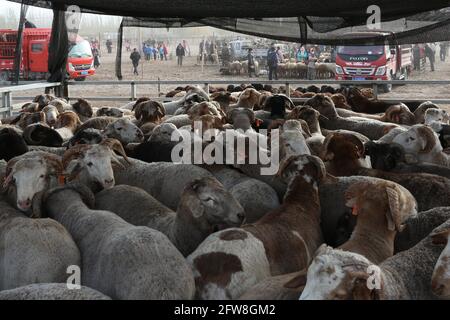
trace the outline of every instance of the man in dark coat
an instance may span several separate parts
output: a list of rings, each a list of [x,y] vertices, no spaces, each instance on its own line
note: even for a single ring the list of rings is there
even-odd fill
[[[132,61],[133,66],[134,70],[133,71],[134,75],[139,75],[137,68],[138,68],[139,62],[141,58],[140,54],[139,53],[136,48],[134,48],[132,54],[131,52],[130,58]]]
[[[434,66],[435,60],[435,53],[432,48],[431,48],[429,44],[426,44],[425,47],[425,54],[428,58],[430,62],[431,70],[433,73],[435,70]]]
[[[185,50],[181,43],[179,43],[176,49],[176,53],[178,66],[182,66],[183,57],[185,56]]]
[[[267,56],[267,63],[269,70],[269,79],[270,81],[274,77],[275,80],[278,80],[277,67],[278,69],[278,56],[276,51],[275,44],[273,43],[268,51]]]

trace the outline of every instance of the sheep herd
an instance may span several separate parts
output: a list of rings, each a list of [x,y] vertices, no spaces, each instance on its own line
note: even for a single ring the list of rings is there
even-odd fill
[[[354,87],[337,89],[329,86],[291,89],[288,96],[285,89],[255,83],[209,88],[209,93],[197,86],[179,87],[165,95],[172,101],[163,102],[144,97],[120,107],[95,107],[85,98],[70,102],[49,94],[40,95],[24,105],[18,114],[0,121],[0,262],[0,299],[212,299],[287,300],[328,299],[349,300],[450,299],[450,115],[431,101],[403,104],[374,100],[369,90]],[[261,159],[272,159],[278,155],[276,174],[263,174],[269,165]],[[223,153],[232,155],[228,162],[208,161]],[[209,150],[210,157],[196,163],[196,151],[205,156]],[[245,148],[233,148],[239,139],[243,139]],[[300,103],[288,97],[308,98]],[[190,161],[175,161],[174,154]],[[180,143],[188,147],[179,152]]]
[[[296,62],[295,59],[286,59],[277,65],[277,73],[279,77],[284,78],[302,79],[306,79],[308,75],[308,65],[302,62]],[[335,77],[336,63],[323,62],[317,62],[314,67],[315,71],[314,78],[317,79],[330,79]],[[223,69],[229,74],[234,75],[248,74],[248,62],[244,61],[234,60],[236,61],[228,62],[227,69]],[[260,67],[259,62],[255,60],[255,71],[256,75],[260,75]]]

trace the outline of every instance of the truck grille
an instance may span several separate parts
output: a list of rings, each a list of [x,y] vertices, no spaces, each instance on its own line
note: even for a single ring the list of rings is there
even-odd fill
[[[357,75],[366,76],[373,75],[375,68],[359,68],[349,67],[345,67],[344,70],[347,74],[352,75],[354,75],[359,76]]]
[[[90,64],[84,64],[80,65],[73,65],[73,66],[76,71],[83,70],[89,70],[91,66]]]

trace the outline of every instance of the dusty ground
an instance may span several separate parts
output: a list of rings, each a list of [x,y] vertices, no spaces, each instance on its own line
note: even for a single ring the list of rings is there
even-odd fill
[[[250,78],[243,76],[224,76],[219,73],[219,66],[205,65],[202,73],[201,65],[198,65],[196,56],[186,57],[182,67],[178,67],[175,58],[167,61],[154,60],[148,61],[142,60],[139,69],[139,76],[133,76],[131,62],[129,58],[129,52],[123,52],[122,70],[123,80],[156,80],[159,78],[162,80],[215,80],[238,79],[247,82],[253,81],[255,82],[259,79],[266,79],[266,75],[258,78]],[[89,78],[86,82],[93,82],[93,86],[70,86],[70,96],[86,97],[99,96],[111,97],[112,96],[121,96],[126,97],[130,96],[130,87],[126,85],[120,86],[116,85],[112,86],[95,85],[95,81],[104,80],[117,80],[115,74],[115,54],[110,54],[104,53],[101,58],[101,65],[98,69],[96,75]],[[450,85],[440,86],[437,85],[431,86],[404,85],[404,86],[395,87],[391,93],[382,95],[383,97],[430,99],[435,98],[450,99]],[[436,71],[431,73],[429,65],[426,66],[426,71],[422,73],[415,72],[411,75],[410,80],[450,80],[450,58],[445,63],[438,61],[436,65]],[[137,95],[158,96],[158,88],[155,86],[144,85],[138,86]],[[105,105],[118,106],[124,104],[124,102],[99,102],[93,103],[96,105]],[[161,85],[161,92],[168,92],[177,86],[167,86]],[[34,92],[20,93],[20,95],[33,95],[41,92]],[[442,107],[450,109],[450,105],[446,105]]]

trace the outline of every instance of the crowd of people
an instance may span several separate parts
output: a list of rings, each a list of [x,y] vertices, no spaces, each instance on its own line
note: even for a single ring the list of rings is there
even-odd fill
[[[435,70],[436,55],[439,53],[439,57],[441,62],[445,62],[448,54],[449,44],[445,42],[439,43],[428,43],[424,45],[420,44],[415,44],[413,47],[413,54],[414,70],[420,71],[422,69],[421,67],[425,65],[426,59],[428,59],[430,66],[431,72],[434,72]]]
[[[274,42],[269,49],[267,54],[267,58],[268,74],[269,80],[278,80],[278,76],[277,71],[279,63],[283,63],[286,56],[294,57],[297,63],[303,63],[308,66],[308,80],[314,80],[316,72],[315,71],[315,65],[318,60],[320,56],[321,50],[319,46],[313,46],[308,49],[305,46],[301,45],[297,47],[294,47],[291,53],[284,54],[280,46],[276,46]]]
[[[163,42],[159,43],[155,42],[154,44],[144,42],[142,45],[142,52],[144,57],[146,61],[155,60],[167,61],[169,54],[169,48],[168,43]],[[181,41],[183,42],[178,43],[175,50],[175,54],[177,57],[177,63],[181,68],[183,61],[183,57],[190,53],[189,47],[186,40]],[[141,58],[141,54],[135,47],[130,54],[130,59],[132,63],[133,67],[133,75],[139,75],[138,68]],[[126,50],[131,52],[131,43],[126,39]]]

